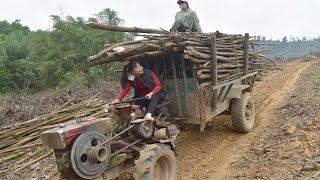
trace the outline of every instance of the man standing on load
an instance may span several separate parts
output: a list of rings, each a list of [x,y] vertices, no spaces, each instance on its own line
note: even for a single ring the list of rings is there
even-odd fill
[[[189,5],[188,0],[178,0],[177,3],[177,5],[178,3],[182,11],[177,12],[175,17],[175,21],[171,29],[171,31],[178,32],[185,32],[189,31],[196,32],[202,32],[200,25],[199,20],[196,13],[192,10],[189,7]]]

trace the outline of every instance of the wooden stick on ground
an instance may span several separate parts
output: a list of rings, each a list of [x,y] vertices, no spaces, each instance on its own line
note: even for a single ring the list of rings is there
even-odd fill
[[[16,173],[35,163],[36,163],[41,160],[47,157],[52,154],[53,154],[53,151],[51,151],[42,156],[34,160],[29,162],[15,170],[14,173]]]

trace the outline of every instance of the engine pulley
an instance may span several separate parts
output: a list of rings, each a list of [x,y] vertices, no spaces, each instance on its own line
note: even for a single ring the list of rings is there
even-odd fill
[[[102,146],[100,146],[102,143],[107,141],[106,136],[101,133],[94,131],[88,131],[78,136],[73,144],[71,151],[71,161],[72,167],[75,173],[82,178],[87,179],[92,179],[96,178],[102,174],[106,169],[108,165],[110,160],[111,152],[110,145],[106,144]]]

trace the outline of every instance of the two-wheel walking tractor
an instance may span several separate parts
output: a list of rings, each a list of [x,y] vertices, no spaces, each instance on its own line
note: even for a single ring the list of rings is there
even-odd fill
[[[244,66],[242,75],[222,82],[217,81],[216,59],[212,57],[212,82],[201,84],[196,79],[192,65],[179,54],[171,54],[164,57],[157,57],[153,59],[144,60],[140,62],[145,68],[152,69],[160,78],[167,95],[167,99],[159,104],[156,113],[156,123],[150,122],[144,119],[145,110],[134,104],[134,100],[128,100],[115,104],[108,104],[104,109],[109,112],[108,117],[88,120],[76,120],[63,124],[59,127],[43,132],[41,136],[44,145],[50,149],[54,149],[57,166],[62,178],[103,179],[125,178],[165,180],[176,180],[178,170],[174,143],[179,133],[180,124],[198,124],[203,131],[206,123],[211,121],[220,114],[230,114],[235,130],[242,133],[249,133],[254,127],[254,106],[251,94],[257,72],[248,72],[248,55],[244,54]]]

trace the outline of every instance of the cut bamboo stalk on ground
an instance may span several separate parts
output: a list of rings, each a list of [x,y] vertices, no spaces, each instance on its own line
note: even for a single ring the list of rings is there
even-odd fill
[[[36,163],[41,160],[47,157],[52,154],[53,154],[53,151],[51,151],[42,156],[36,159],[25,164],[14,171],[14,173],[20,172],[22,170],[31,165]]]

